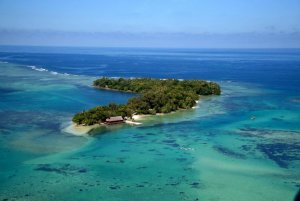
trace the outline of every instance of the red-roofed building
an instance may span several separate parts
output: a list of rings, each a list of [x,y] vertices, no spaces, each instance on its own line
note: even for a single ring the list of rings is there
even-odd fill
[[[115,124],[124,123],[124,120],[122,116],[114,116],[116,117],[111,117],[106,119],[105,122],[107,124]]]

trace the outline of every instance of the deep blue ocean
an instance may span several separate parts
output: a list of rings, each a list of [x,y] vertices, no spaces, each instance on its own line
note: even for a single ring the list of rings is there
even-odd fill
[[[46,68],[53,71],[81,75],[117,77],[142,77],[165,78],[190,79],[222,80],[227,81],[246,82],[265,85],[272,88],[293,88],[299,91],[300,81],[300,65],[299,61],[300,49],[159,49],[93,48],[61,48],[29,47],[0,47],[0,56],[1,60],[26,65],[33,65]]]
[[[170,49],[33,47],[0,46],[0,200],[145,200],[195,200],[246,200],[292,200],[300,186],[300,49]],[[111,102],[124,103],[135,94],[99,90],[91,87],[93,80],[101,76],[114,77],[143,77],[211,80],[220,83],[222,90],[222,95],[201,98],[196,108],[167,115],[145,118],[139,126],[120,125],[96,129],[88,137],[76,136],[66,131],[74,113]]]

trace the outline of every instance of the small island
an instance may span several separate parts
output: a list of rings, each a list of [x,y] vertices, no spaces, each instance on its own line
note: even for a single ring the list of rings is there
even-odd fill
[[[82,125],[87,126],[96,124],[105,123],[112,118],[117,117],[116,119],[120,120],[120,118],[127,119],[132,119],[132,115],[154,115],[160,113],[168,113],[182,109],[189,109],[196,105],[197,101],[201,95],[220,95],[221,91],[220,87],[217,83],[200,80],[188,80],[166,79],[139,78],[129,79],[120,78],[118,79],[104,77],[105,78],[98,79],[94,81],[93,86],[100,89],[115,90],[126,92],[136,93],[137,96],[130,98],[127,104],[118,104],[112,103],[107,106],[99,106],[86,111],[79,112],[73,117],[72,121],[78,125]]]

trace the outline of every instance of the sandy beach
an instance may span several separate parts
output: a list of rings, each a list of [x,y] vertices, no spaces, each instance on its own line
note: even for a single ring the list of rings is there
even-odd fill
[[[74,124],[76,123],[71,122],[69,126],[68,126],[61,130],[64,132],[78,136],[87,136],[89,132],[93,130],[94,129],[98,128],[102,126],[107,126],[104,124],[97,124],[89,126],[80,125]],[[143,119],[148,116],[153,116],[151,115],[133,115],[132,119],[125,120],[124,122],[131,125],[141,125],[142,123],[138,121]]]
[[[63,133],[64,132],[78,136],[87,136],[90,131],[103,125],[97,124],[89,126],[77,125],[76,124],[72,122],[70,125],[63,129]]]
[[[93,130],[102,126],[108,126],[105,124],[97,124],[89,126],[79,125],[76,124],[72,122],[71,121],[70,125],[63,129],[63,132],[69,133],[78,136],[87,136],[89,132]],[[133,115],[131,119],[128,119],[124,121],[126,124],[133,125],[142,125],[143,123],[139,121],[142,121],[149,117],[167,115],[163,113],[157,113],[154,115],[148,114],[144,115],[138,114],[140,115]]]

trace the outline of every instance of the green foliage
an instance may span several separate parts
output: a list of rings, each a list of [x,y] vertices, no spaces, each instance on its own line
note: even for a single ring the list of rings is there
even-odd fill
[[[93,84],[96,87],[106,89],[111,89],[130,92],[139,93],[139,96],[131,98],[126,105],[121,105],[111,104],[107,106],[96,107],[85,112],[77,113],[73,118],[73,122],[80,124],[90,125],[101,122],[112,116],[116,116],[131,117],[133,113],[140,114],[170,113],[179,109],[188,109],[194,106],[199,98],[199,95],[220,95],[221,91],[220,87],[217,83],[198,80],[184,80],[182,81],[174,79],[169,79],[163,80],[146,78],[132,79],[126,79],[122,78],[116,79],[105,78],[95,80]]]
[[[78,124],[87,125],[91,125],[105,121],[108,118],[114,116],[122,116],[123,118],[132,116],[132,110],[129,109],[127,105],[119,105],[112,103],[107,106],[99,106],[91,109],[87,111],[85,111],[78,113],[73,117],[72,121]]]

